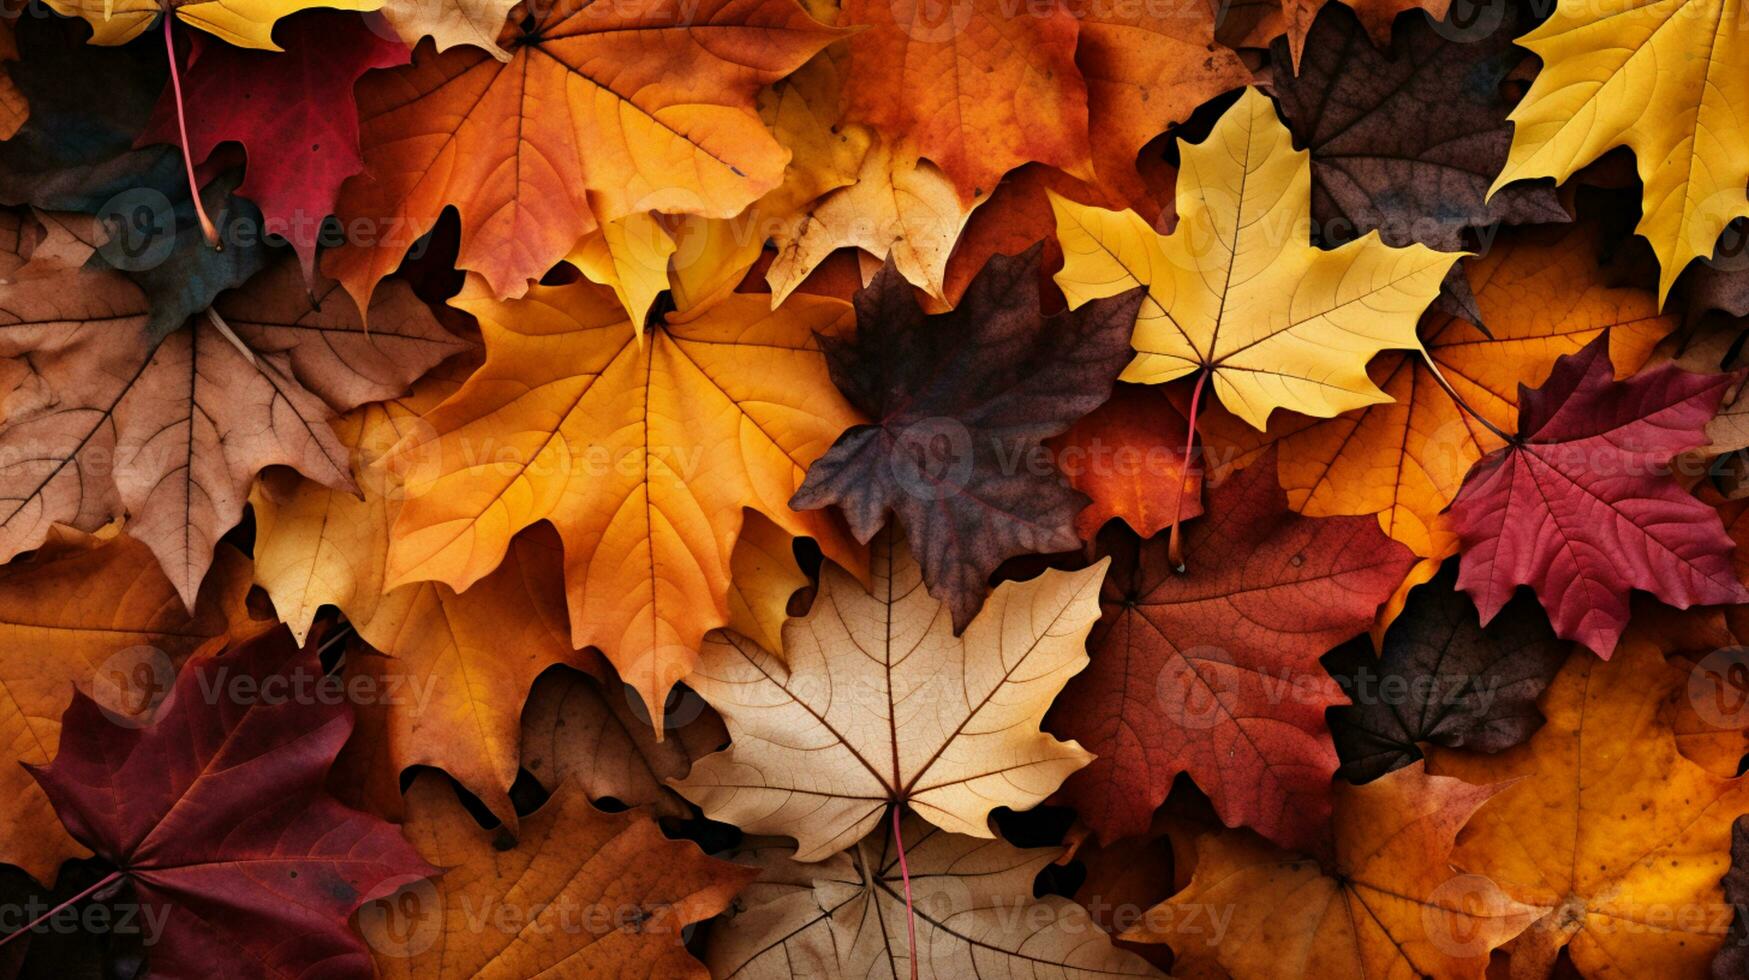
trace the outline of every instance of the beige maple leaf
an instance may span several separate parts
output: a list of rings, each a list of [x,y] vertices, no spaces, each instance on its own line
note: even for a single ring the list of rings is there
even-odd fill
[[[1107,562],[1073,573],[1050,571],[1034,580],[1002,584],[961,636],[954,637],[950,612],[924,590],[919,567],[902,537],[889,528],[872,543],[872,590],[828,563],[811,612],[784,625],[782,659],[733,632],[710,633],[688,684],[723,716],[733,740],[729,748],[699,761],[676,787],[712,817],[753,833],[790,835],[798,840],[797,860],[818,861],[865,837],[892,803],[904,804],[931,823],[953,832],[989,838],[988,813],[998,806],[1029,809],[1055,790],[1064,778],[1093,759],[1081,746],[1040,732],[1039,720],[1064,683],[1087,664],[1084,639],[1099,614],[1098,593]]]

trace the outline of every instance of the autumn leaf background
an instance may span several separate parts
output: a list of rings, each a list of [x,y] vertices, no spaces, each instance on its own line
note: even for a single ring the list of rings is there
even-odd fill
[[[1749,978],[1749,82],[1738,2],[1622,0],[47,0],[0,4],[0,750],[0,977],[1251,978]]]

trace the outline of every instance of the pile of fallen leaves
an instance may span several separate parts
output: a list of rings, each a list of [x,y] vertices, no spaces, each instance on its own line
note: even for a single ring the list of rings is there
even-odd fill
[[[1479,978],[1749,977],[1749,533],[1749,191],[1749,46],[1736,0],[1243,0],[7,0],[0,12],[0,843],[0,976],[51,977]]]

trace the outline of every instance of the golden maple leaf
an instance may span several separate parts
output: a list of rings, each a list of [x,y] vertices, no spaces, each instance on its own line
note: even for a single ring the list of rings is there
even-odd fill
[[[684,318],[674,317],[640,340],[612,291],[588,281],[533,287],[522,300],[498,300],[476,276],[469,284],[452,304],[479,318],[487,360],[453,396],[424,415],[424,434],[401,444],[391,464],[404,478],[404,500],[395,523],[386,579],[389,586],[430,579],[462,591],[498,567],[514,534],[538,521],[552,522],[564,543],[572,642],[599,647],[643,696],[658,719],[666,691],[690,669],[704,633],[729,621],[732,553],[742,533],[744,507],[762,514],[788,534],[816,537],[826,555],[857,568],[862,550],[824,513],[795,513],[787,505],[810,465],[849,426],[861,420],[833,386],[815,335],[847,329],[852,309],[842,301],[799,295],[774,312],[762,296],[730,294]]]
[[[1733,919],[1719,881],[1730,862],[1732,822],[1749,809],[1749,779],[1718,777],[1680,755],[1665,700],[1687,693],[1690,672],[1673,667],[1651,644],[1623,643],[1609,662],[1577,649],[1539,702],[1546,724],[1526,743],[1494,756],[1435,748],[1430,754],[1429,770],[1469,779],[1517,780],[1467,826],[1452,862],[1461,870],[1493,879],[1515,900],[1539,907],[1545,913],[1513,946],[1512,977],[1547,977],[1563,946],[1584,976],[1701,976]]]
[[[1269,99],[1249,88],[1201,144],[1183,144],[1177,196],[1178,225],[1170,235],[1160,236],[1134,212],[1107,211],[1051,196],[1066,262],[1055,278],[1073,307],[1144,284],[1150,289],[1138,317],[1133,342],[1138,354],[1120,378],[1126,381],[1158,384],[1205,370],[1221,402],[1255,428],[1264,429],[1271,412],[1280,407],[1321,418],[1390,399],[1366,375],[1367,360],[1384,348],[1417,349],[1416,319],[1436,295],[1440,281],[1458,256],[1420,246],[1388,247],[1373,233],[1331,251],[1310,245],[1310,167],[1307,152],[1295,150]]]
[[[377,10],[385,0],[201,0],[177,4],[168,0],[47,0],[57,13],[84,18],[93,28],[91,43],[102,45],[123,45],[150,27],[161,14],[173,13],[177,19],[237,46],[274,51],[282,50],[271,38],[277,20],[308,9],[325,8],[360,11]]]
[[[1660,262],[1660,304],[1690,259],[1710,256],[1725,225],[1749,210],[1749,44],[1742,29],[1743,9],[1735,0],[1560,0],[1550,18],[1517,41],[1540,57],[1543,68],[1510,118],[1515,125],[1509,158],[1490,192],[1518,180],[1552,176],[1560,182],[1616,146],[1632,149],[1643,187],[1642,214],[1635,230],[1649,240]]]

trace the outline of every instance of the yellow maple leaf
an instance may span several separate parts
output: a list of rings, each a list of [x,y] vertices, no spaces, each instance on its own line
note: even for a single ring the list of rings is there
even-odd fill
[[[56,13],[84,18],[93,28],[92,44],[119,45],[130,41],[151,26],[161,14],[172,12],[184,23],[212,34],[235,46],[275,51],[283,50],[272,40],[272,29],[279,19],[304,10],[322,8],[357,11],[371,11],[381,7],[385,0],[199,0],[189,3],[173,3],[168,0],[47,0]]]
[[[1742,29],[1743,10],[1737,0],[1560,0],[1552,16],[1517,42],[1540,57],[1544,66],[1511,117],[1515,126],[1509,158],[1490,191],[1518,180],[1550,176],[1561,182],[1617,145],[1632,149],[1643,186],[1642,216],[1635,230],[1650,241],[1660,263],[1660,303],[1690,259],[1710,256],[1725,225],[1749,211],[1749,42]]]
[[[1279,407],[1322,418],[1390,399],[1367,377],[1366,363],[1383,348],[1417,349],[1416,322],[1458,254],[1438,252],[1418,244],[1399,249],[1382,244],[1376,232],[1327,252],[1310,245],[1310,170],[1308,153],[1295,150],[1269,99],[1249,88],[1201,144],[1183,144],[1177,196],[1178,226],[1162,237],[1135,213],[1091,208],[1052,194],[1065,262],[1055,279],[1073,307],[1144,284],[1149,288],[1132,339],[1138,354],[1120,377],[1129,382],[1161,383],[1205,370],[1221,402],[1256,429],[1265,429],[1270,413]]]

